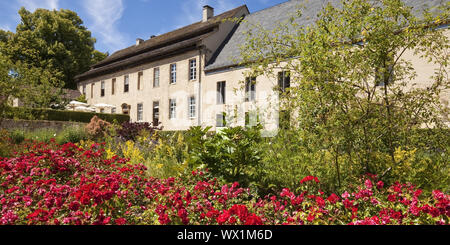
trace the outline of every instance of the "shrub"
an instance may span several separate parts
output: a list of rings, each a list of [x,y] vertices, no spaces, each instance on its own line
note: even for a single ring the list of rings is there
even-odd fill
[[[139,134],[144,130],[149,132],[150,137],[152,137],[156,130],[161,130],[161,128],[152,126],[148,123],[147,122],[143,123],[137,123],[125,122],[121,124],[121,129],[120,127],[117,131],[118,136],[120,136],[123,140],[127,141],[129,140],[136,141]]]
[[[45,128],[43,129],[39,129],[34,131],[30,131],[25,133],[25,139],[27,140],[41,142],[49,143],[52,139],[55,139],[57,135],[57,131],[54,129],[49,128]]]
[[[104,137],[108,129],[108,128],[111,124],[103,120],[96,116],[94,116],[86,127],[87,132],[91,137],[96,138]]]
[[[200,164],[205,164],[207,169],[215,176],[222,178],[228,182],[233,182],[238,181],[244,186],[254,183],[258,176],[258,167],[260,167],[262,154],[261,148],[262,138],[260,132],[261,127],[248,128],[238,127],[233,128],[226,128],[219,133],[205,139],[201,141],[201,135],[206,133],[206,131],[198,133],[198,140],[199,144],[191,150],[193,158]]]
[[[26,120],[37,120],[60,121],[69,121],[78,122],[89,123],[92,117],[96,116],[105,121],[112,123],[116,120],[120,123],[125,122],[130,120],[130,116],[121,114],[113,114],[91,113],[87,112],[67,111],[63,111],[47,109],[23,108],[9,108],[6,114],[1,116],[4,118],[8,118],[12,119],[14,118]]]
[[[25,132],[23,130],[19,130],[17,129],[10,132],[9,133],[9,137],[14,144],[18,144],[22,143],[25,139]]]
[[[7,130],[3,129],[1,130],[0,131],[0,158],[3,157],[9,157],[11,152],[11,143],[10,134]]]
[[[34,143],[27,146],[28,152],[0,159],[0,224],[5,225],[90,225],[123,224],[203,225],[280,225],[284,224],[297,225],[331,224],[338,225],[386,225],[449,224],[450,212],[450,195],[436,189],[429,195],[424,195],[423,191],[410,184],[396,183],[388,187],[374,175],[362,176],[360,182],[340,193],[325,193],[321,190],[322,184],[317,177],[308,176],[298,181],[295,190],[285,188],[275,195],[260,197],[252,189],[239,187],[239,183],[225,184],[211,178],[208,173],[196,171],[183,177],[160,179],[148,177],[142,165],[129,164],[127,160],[116,157],[105,159],[105,152],[102,144],[93,143],[90,147],[81,148],[71,143],[63,145]]]
[[[88,139],[88,135],[85,128],[76,126],[70,126],[72,127],[67,127],[57,134],[56,141],[58,144],[73,143],[77,143],[83,140],[87,140]]]

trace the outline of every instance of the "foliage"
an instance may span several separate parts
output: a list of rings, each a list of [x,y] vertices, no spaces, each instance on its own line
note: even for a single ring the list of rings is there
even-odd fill
[[[116,119],[116,121],[121,122],[130,121],[130,115],[118,114],[106,114],[85,112],[71,111],[63,111],[47,109],[38,109],[18,107],[13,107],[15,108],[8,107],[6,112],[2,116],[2,118],[18,119],[31,120],[38,120],[61,121],[69,121],[78,122],[89,123],[94,116],[96,116],[101,119],[113,123]]]
[[[202,131],[197,128],[196,136],[191,139],[192,144],[198,147],[192,147],[191,151],[192,157],[196,163],[204,164],[207,169],[215,176],[222,178],[228,182],[238,182],[245,186],[247,186],[258,178],[258,168],[261,164],[261,147],[262,139],[260,133],[260,127],[248,128],[236,127],[234,128],[226,128],[213,136],[203,139],[203,135],[209,130]]]
[[[95,50],[94,47],[96,40],[91,37],[91,32],[87,30],[79,16],[75,12],[63,9],[59,10],[54,10],[38,9],[31,13],[22,7],[19,11],[21,21],[16,29],[16,33],[10,35],[2,50],[9,58],[15,64],[19,62],[31,67],[45,71],[52,74],[52,78],[58,80],[67,88],[76,89],[76,84],[73,78],[77,75],[89,70],[90,66],[107,57],[107,55]]]
[[[32,107],[48,107],[60,101],[59,93],[61,92],[56,88],[62,87],[58,80],[53,77],[53,73],[43,69],[29,66],[20,62],[12,63],[5,54],[1,51],[2,43],[0,43],[0,114],[3,117],[11,110],[9,106],[12,105],[14,99],[20,99],[20,102]]]
[[[9,157],[11,153],[12,149],[11,148],[11,141],[10,134],[7,130],[3,129],[1,129],[0,132],[0,158],[3,157]]]
[[[263,76],[272,77],[282,70],[289,72],[293,86],[281,98],[282,110],[291,111],[291,128],[274,141],[277,145],[272,147],[265,159],[269,160],[265,169],[271,173],[266,180],[283,181],[282,177],[274,176],[278,167],[297,170],[291,174],[286,170],[281,172],[288,175],[289,186],[299,174],[305,175],[312,173],[324,179],[329,189],[337,191],[351,183],[362,174],[373,173],[389,183],[395,180],[407,180],[412,177],[421,185],[426,185],[434,169],[438,178],[448,175],[448,127],[445,122],[448,118],[448,108],[440,100],[443,91],[449,88],[448,70],[450,42],[438,26],[450,17],[448,5],[443,4],[442,8],[416,13],[401,0],[370,1],[366,0],[351,1],[342,1],[339,8],[329,3],[310,26],[301,26],[294,20],[302,15],[301,10],[287,22],[281,23],[273,30],[265,30],[258,26],[251,27],[246,41],[242,46],[242,64],[246,64],[250,69],[248,76]],[[412,55],[430,63],[436,68],[426,87],[415,86],[418,77],[408,55]],[[421,137],[416,132],[421,128],[434,128],[438,134]]]
[[[83,140],[87,140],[89,136],[84,127],[76,126],[68,126],[70,127],[65,127],[62,131],[57,133],[57,135],[55,139],[58,144],[63,145],[61,144],[72,143],[77,143]]]
[[[85,95],[83,94],[81,95],[79,95],[81,96],[77,98],[76,101],[84,103],[87,103],[88,102]]]
[[[145,130],[149,134],[151,134],[148,136],[152,137],[156,130],[160,130],[160,128],[158,127],[151,126],[151,124],[146,122],[144,123],[134,123],[126,121],[122,123],[121,128],[117,129],[117,133],[123,140],[127,141],[132,140],[132,141],[136,141],[138,136],[141,132]]]
[[[94,116],[86,127],[87,132],[91,137],[95,139],[105,137],[106,133],[108,132],[108,128],[111,124],[103,120],[96,116]]]
[[[429,195],[425,195],[413,185],[396,183],[388,187],[374,175],[364,176],[358,184],[338,194],[321,192],[321,181],[317,177],[307,176],[299,181],[295,190],[283,189],[280,193],[262,198],[257,196],[251,189],[240,187],[238,183],[224,184],[210,177],[207,173],[195,171],[183,178],[158,179],[147,176],[144,165],[129,164],[126,159],[116,157],[105,159],[104,145],[93,143],[90,147],[82,148],[73,144],[57,145],[53,141],[49,144],[37,143],[22,145],[28,150],[8,158],[0,158],[0,202],[2,206],[0,213],[0,224],[7,225],[100,225],[115,224],[120,225],[153,224],[216,225],[241,224],[246,225],[317,224],[386,225],[449,224],[450,195],[436,189]]]

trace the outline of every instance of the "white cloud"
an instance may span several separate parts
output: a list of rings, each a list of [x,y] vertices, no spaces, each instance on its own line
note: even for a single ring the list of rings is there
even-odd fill
[[[0,29],[2,30],[9,31],[13,31],[11,28],[9,24],[0,24]]]
[[[95,36],[99,37],[98,41],[105,45],[111,53],[117,50],[125,48],[127,46],[127,42],[125,37],[119,30],[117,26],[118,23],[122,17],[125,8],[122,0],[98,0],[94,1],[90,0],[83,0],[83,7],[88,15],[92,23],[89,28],[93,32]]]
[[[17,0],[18,4],[25,7],[28,10],[32,12],[33,12],[38,8],[48,9],[52,10],[54,9],[58,9],[59,5],[59,0]]]

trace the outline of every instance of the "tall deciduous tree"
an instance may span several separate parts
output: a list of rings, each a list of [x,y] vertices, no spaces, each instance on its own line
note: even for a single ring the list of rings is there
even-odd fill
[[[23,8],[18,11],[22,22],[16,27],[16,33],[11,36],[5,46],[4,53],[10,58],[13,63],[19,62],[27,65],[31,67],[43,69],[59,75],[54,77],[64,82],[64,87],[69,88],[76,88],[74,77],[79,74],[89,70],[90,65],[104,59],[107,55],[95,50],[94,45],[96,41],[91,35],[91,32],[87,30],[79,16],[75,12],[68,10],[54,10],[38,9],[32,13]]]
[[[343,0],[340,7],[327,5],[313,25],[304,27],[297,24],[295,20],[298,16],[280,25],[274,30],[265,30],[256,26],[249,32],[247,41],[242,48],[243,64],[247,64],[254,75],[274,76],[281,69],[290,71],[292,88],[286,96],[288,108],[295,112],[297,127],[291,129],[298,140],[296,149],[309,166],[304,167],[311,173],[335,182],[335,187],[340,186],[343,181],[367,172],[406,181],[412,176],[423,178],[415,183],[431,183],[434,177],[448,179],[448,150],[449,136],[438,129],[447,129],[448,110],[440,101],[441,93],[449,87],[449,52],[450,42],[444,33],[445,29],[436,28],[449,20],[449,3],[441,8],[417,13],[400,0],[383,0],[379,1],[361,0]],[[410,59],[406,57],[407,52],[434,64],[436,68],[434,75],[429,78],[427,87],[416,86],[417,73]],[[429,153],[439,149],[436,155],[446,158],[440,162],[433,162],[430,166],[411,163],[403,152],[413,151],[416,146]],[[415,132],[425,127],[434,128],[434,142],[430,138],[420,137]],[[287,165],[296,162],[288,158]],[[281,163],[275,167],[283,170]],[[437,169],[438,164],[445,164]]]

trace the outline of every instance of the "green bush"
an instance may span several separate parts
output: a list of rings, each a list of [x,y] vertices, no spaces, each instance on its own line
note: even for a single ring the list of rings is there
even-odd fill
[[[19,130],[17,129],[10,132],[9,133],[9,137],[11,141],[15,144],[19,144],[23,142],[25,139],[25,132],[23,130]]]
[[[12,119],[35,120],[61,121],[69,121],[78,122],[89,123],[92,118],[96,116],[105,121],[112,123],[116,120],[119,124],[130,120],[130,115],[116,114],[90,113],[88,112],[66,111],[63,111],[47,109],[42,109],[24,108],[16,107],[14,108],[9,108],[2,117]]]
[[[71,142],[72,143],[77,143],[81,141],[82,140],[86,140],[89,138],[87,133],[84,127],[70,126],[72,127],[67,127],[57,134],[56,141],[59,144],[63,144]]]
[[[204,164],[213,176],[223,179],[227,182],[238,182],[244,186],[250,186],[258,183],[259,173],[259,168],[262,162],[262,150],[261,146],[263,142],[260,132],[261,127],[248,128],[236,127],[234,128],[225,128],[220,133],[204,138],[208,130],[201,131],[190,135],[197,135],[197,147],[192,147],[190,154],[197,164]]]
[[[38,130],[37,130],[29,132],[25,132],[25,139],[28,140],[42,142],[49,143],[51,139],[55,139],[57,135],[57,131],[54,129],[40,129]]]

